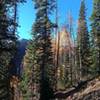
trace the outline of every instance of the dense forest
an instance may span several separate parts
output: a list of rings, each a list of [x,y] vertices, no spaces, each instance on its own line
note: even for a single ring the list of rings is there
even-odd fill
[[[87,12],[86,8],[85,0],[81,0],[80,11],[79,9],[78,26],[77,31],[74,31],[73,16],[70,11],[68,14],[67,23],[61,26],[59,24],[59,17],[58,0],[32,0],[34,4],[34,8],[36,12],[35,15],[35,21],[32,26],[30,36],[31,34],[31,39],[28,40],[24,39],[20,40],[17,34],[17,28],[19,27],[18,16],[19,18],[18,12],[18,8],[19,4],[23,4],[27,2],[27,0],[0,0],[0,100],[100,100],[100,0],[93,0],[93,7],[91,16],[88,19],[91,21],[90,26],[88,25],[86,13]],[[53,15],[53,20],[51,19]]]

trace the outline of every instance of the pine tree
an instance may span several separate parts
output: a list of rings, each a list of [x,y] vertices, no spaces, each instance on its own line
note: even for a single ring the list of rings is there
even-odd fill
[[[90,65],[90,50],[89,35],[87,26],[86,17],[86,13],[85,9],[86,11],[85,4],[84,0],[82,0],[80,10],[79,18],[78,33],[78,51],[79,61],[79,65],[77,66],[80,66],[80,71],[81,77],[80,75],[81,78],[87,76],[88,74],[89,69]]]
[[[37,97],[39,93],[35,91],[36,87],[36,83],[39,83],[39,77],[40,79],[39,75],[41,75],[39,73],[40,71],[38,67],[35,67],[35,61],[36,57],[35,59],[36,55],[36,44],[35,46],[36,41],[33,40],[35,39],[32,40],[30,40],[26,50],[26,53],[24,58],[23,63],[24,68],[22,76],[23,80],[21,81],[20,88],[22,92],[23,98],[25,99],[29,99],[34,97],[38,100],[38,97]],[[34,37],[35,38],[35,34]]]
[[[93,10],[91,18],[92,25],[91,23],[92,31],[91,29],[92,43],[92,47],[93,53],[92,51],[93,55],[93,65],[94,73],[97,74],[98,73],[99,75],[100,71],[100,9],[99,11],[100,7],[100,0],[92,0],[94,1],[93,6]]]
[[[10,93],[9,86],[10,86],[9,79],[9,70],[8,66],[11,58],[12,56],[10,52],[9,53],[10,48],[10,44],[12,44],[8,42],[10,42],[10,39],[8,37],[9,32],[8,34],[9,31],[8,28],[9,23],[8,25],[9,21],[7,17],[6,6],[5,2],[1,2],[0,5],[0,92],[1,90],[0,95],[0,99],[10,100],[10,99],[9,95],[10,97]]]
[[[53,57],[51,41],[51,29],[53,24],[52,23],[50,20],[49,15],[51,14],[54,7],[54,2],[51,0],[40,0],[42,1],[38,0],[39,1],[35,0],[34,0],[35,4],[35,8],[37,11],[36,15],[36,19],[35,23],[33,27],[33,34],[34,32],[37,36],[35,37],[36,47],[36,56],[35,60],[36,62],[34,66],[35,68],[39,69],[39,70],[38,74],[39,72],[40,77],[38,81],[40,85],[40,100],[50,100],[53,94],[54,79],[55,73],[54,74],[55,69],[53,63]]]
[[[10,67],[10,63],[12,59],[13,58],[16,51],[16,45],[17,39],[15,34],[16,30],[16,8],[15,4],[16,5],[18,1],[14,0],[16,1],[1,0],[3,1],[0,1],[0,99],[3,100],[11,100],[10,96],[11,92],[10,87],[10,72],[9,74]],[[11,14],[10,12],[13,7],[13,11]]]

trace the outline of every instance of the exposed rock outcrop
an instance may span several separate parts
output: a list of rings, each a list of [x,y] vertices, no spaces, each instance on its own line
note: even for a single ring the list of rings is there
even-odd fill
[[[24,39],[20,40],[19,39],[17,50],[15,55],[11,62],[11,71],[10,69],[11,76],[14,75],[15,76],[19,76],[20,77],[21,76],[22,66],[23,57],[24,57],[27,44],[28,44],[28,40]]]

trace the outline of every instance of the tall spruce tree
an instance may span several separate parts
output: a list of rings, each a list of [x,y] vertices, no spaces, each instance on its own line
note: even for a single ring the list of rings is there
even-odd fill
[[[35,3],[35,8],[37,11],[36,15],[36,19],[35,23],[33,27],[33,34],[36,34],[35,40],[36,50],[35,64],[34,67],[39,69],[39,76],[40,76],[38,81],[40,86],[40,100],[50,100],[52,98],[53,94],[53,86],[56,84],[54,83],[55,77],[55,69],[53,63],[53,56],[51,42],[51,32],[52,32],[51,30],[53,25],[51,21],[49,16],[52,12],[54,8],[55,3],[53,2],[56,0],[33,0]]]
[[[92,51],[93,55],[93,65],[94,73],[96,74],[100,74],[100,0],[93,0],[93,10],[91,18],[91,23],[92,21],[91,25],[92,29],[91,31],[92,41],[92,45],[93,43],[92,47],[93,53]]]
[[[12,57],[12,49],[11,49],[13,45],[11,44],[13,43],[9,37],[9,31],[8,29],[9,25],[9,21],[7,13],[7,8],[8,10],[6,2],[2,2],[4,1],[0,2],[0,99],[3,100],[3,99],[6,100],[10,100],[10,92],[9,88],[10,89],[9,70],[8,66],[10,61]]]
[[[35,63],[36,65],[35,61],[36,57],[35,59],[36,55],[36,44],[35,46],[36,42],[35,40],[34,42],[34,38],[33,40],[30,40],[26,50],[26,53],[24,58],[23,63],[24,68],[22,76],[23,80],[21,81],[20,88],[22,92],[23,98],[24,99],[29,99],[34,97],[38,100],[38,93],[39,95],[38,91],[34,91],[36,90],[36,85],[38,85],[39,81],[40,76],[39,78],[40,73],[39,75],[39,73],[40,71],[38,67],[35,67]],[[34,37],[35,38],[35,34]]]
[[[15,0],[14,1],[10,0],[0,0],[0,100],[11,100],[10,96],[11,92],[10,87],[10,74],[9,72],[10,68],[9,63],[10,65],[11,60],[14,56],[16,49],[16,45],[17,39],[15,34],[16,30],[16,6],[19,1]],[[12,8],[13,12],[10,13],[10,12]],[[21,1],[22,3],[22,0]]]
[[[79,17],[78,32],[78,54],[79,58],[78,56],[79,60],[79,65],[77,66],[80,66],[79,70],[80,68],[80,73],[81,77],[80,75],[81,79],[82,77],[86,77],[88,74],[89,69],[90,65],[90,52],[89,48],[90,50],[89,36],[87,25],[86,18],[86,14],[85,10],[86,12],[85,4],[84,0],[82,0],[81,3],[80,12]]]

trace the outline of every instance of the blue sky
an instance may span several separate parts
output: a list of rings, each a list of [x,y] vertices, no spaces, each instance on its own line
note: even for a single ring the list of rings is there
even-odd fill
[[[24,38],[27,39],[31,38],[30,32],[31,33],[32,24],[33,24],[35,20],[35,16],[34,3],[33,4],[32,0],[27,0],[27,3],[23,4],[20,4],[18,8],[18,14],[19,18],[18,20],[20,28],[19,26],[18,29],[18,34],[20,38]],[[66,24],[67,20],[67,14],[70,10],[72,15],[74,20],[74,24],[75,28],[77,25],[76,25],[78,18],[80,6],[81,0],[58,0],[59,16],[59,24],[61,25]],[[85,0],[86,6],[87,11],[86,12],[87,17],[88,25],[90,24],[89,19],[90,15],[91,17],[92,7],[92,1],[94,0]]]

